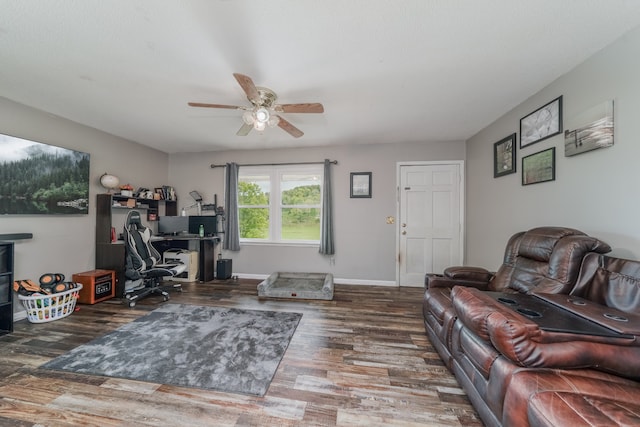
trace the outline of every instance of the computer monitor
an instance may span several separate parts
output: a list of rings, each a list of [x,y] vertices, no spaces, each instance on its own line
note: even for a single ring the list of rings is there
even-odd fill
[[[185,234],[189,233],[189,224],[188,217],[180,216],[158,216],[158,234],[163,235],[172,235]]]
[[[200,225],[204,225],[204,235],[208,237],[217,236],[217,217],[212,215],[206,215],[204,216],[188,216],[188,230],[190,234],[199,234],[199,229]]]

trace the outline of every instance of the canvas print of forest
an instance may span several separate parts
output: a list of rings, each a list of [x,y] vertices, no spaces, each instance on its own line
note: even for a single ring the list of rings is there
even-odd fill
[[[1,134],[0,135],[0,214],[88,214],[90,157],[88,153],[81,152]]]

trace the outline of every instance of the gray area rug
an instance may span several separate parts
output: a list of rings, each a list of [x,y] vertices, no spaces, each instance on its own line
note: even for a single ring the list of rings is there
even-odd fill
[[[175,385],[262,396],[265,394],[302,316],[300,313],[247,310],[177,304],[166,304],[152,312],[102,337],[96,339],[46,363],[41,368]]]

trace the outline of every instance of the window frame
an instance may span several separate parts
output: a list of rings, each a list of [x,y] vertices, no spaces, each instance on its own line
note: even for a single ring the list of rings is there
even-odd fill
[[[314,246],[319,246],[321,237],[316,240],[288,239],[282,239],[282,221],[283,209],[289,208],[318,209],[322,219],[323,203],[322,199],[324,171],[322,164],[301,164],[299,165],[280,165],[248,166],[239,168],[238,182],[245,181],[247,177],[256,176],[267,176],[269,180],[269,205],[243,205],[238,203],[239,211],[244,208],[268,209],[269,216],[268,238],[240,238],[241,244],[264,244]],[[320,202],[316,205],[282,205],[282,176],[294,174],[307,175],[317,175],[320,189]]]

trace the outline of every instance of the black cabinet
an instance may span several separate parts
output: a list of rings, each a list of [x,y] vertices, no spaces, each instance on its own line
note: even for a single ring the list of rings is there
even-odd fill
[[[96,246],[95,265],[96,269],[114,270],[116,274],[116,297],[124,297],[125,278],[124,274],[125,264],[125,247],[123,242],[112,243],[112,214],[114,210],[146,210],[157,214],[160,205],[164,204],[165,216],[177,216],[177,200],[169,200],[140,199],[109,194],[98,194],[96,206]],[[121,232],[119,229],[116,233]]]
[[[0,335],[7,334],[13,332],[13,306],[12,289],[13,279],[14,257],[14,242],[4,242],[0,241]]]

